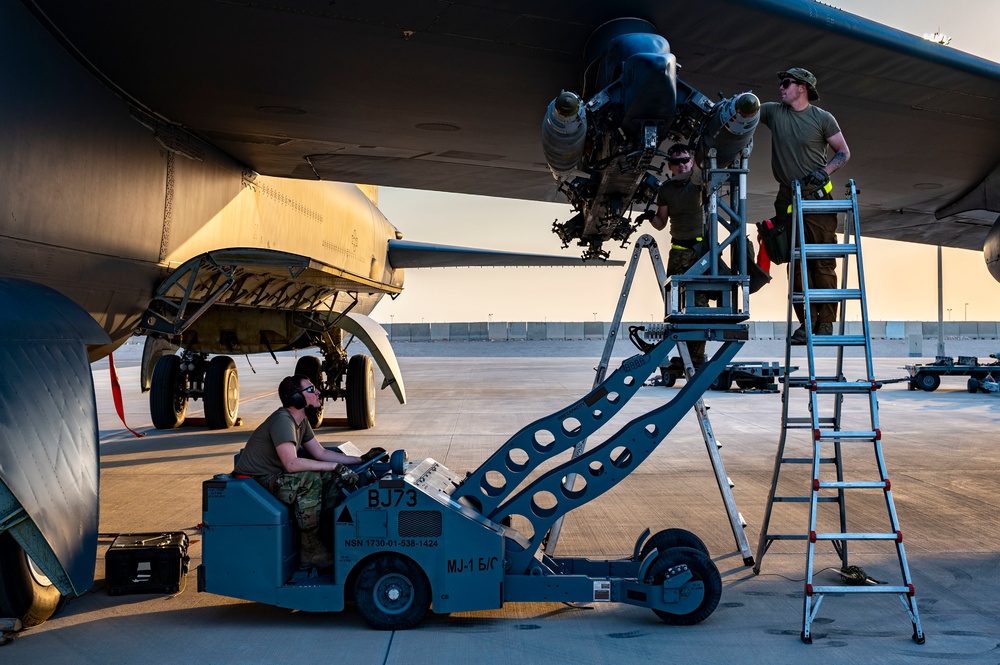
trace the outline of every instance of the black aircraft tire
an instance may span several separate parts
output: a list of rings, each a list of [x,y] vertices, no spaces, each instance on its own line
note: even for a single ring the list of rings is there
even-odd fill
[[[369,561],[358,573],[354,587],[354,599],[358,612],[371,627],[381,630],[404,630],[414,627],[422,621],[430,605],[430,585],[420,567],[410,560],[392,553],[379,556]]]
[[[927,372],[919,372],[916,377],[916,382],[919,388],[927,392],[931,392],[937,389],[940,384],[940,376],[936,374]]]
[[[709,388],[714,391],[727,391],[731,388],[733,379],[729,371],[723,370],[716,378]]]
[[[654,533],[644,544],[640,552],[639,561],[644,560],[647,555],[655,549],[662,552],[677,547],[686,547],[700,551],[709,557],[709,550],[702,540],[695,533],[679,528],[671,528]]]
[[[203,397],[206,422],[210,429],[228,429],[236,424],[238,413],[240,392],[238,374],[234,361],[229,356],[215,356],[209,363],[205,376]]]
[[[322,362],[320,358],[309,354],[298,359],[295,368],[295,374],[308,377],[315,387],[322,387]],[[318,409],[307,405],[306,410],[306,415],[311,427],[315,429],[322,423],[325,404],[325,400],[320,396],[320,403]]]
[[[178,379],[180,372],[180,357],[175,355],[166,355],[159,358],[153,369],[150,393],[150,413],[154,427],[163,430],[174,429],[180,426],[185,420],[188,403],[187,395],[178,394]]]
[[[0,617],[19,618],[24,628],[36,626],[44,622],[54,614],[60,603],[61,595],[57,588],[47,580],[41,581],[33,573],[25,552],[9,533],[2,533],[0,537]]]
[[[360,353],[350,358],[347,374],[346,397],[346,407],[348,424],[351,429],[369,429],[375,425],[375,389],[373,363],[369,356]]]
[[[712,614],[717,606],[721,597],[722,585],[721,575],[714,563],[708,556],[699,550],[683,547],[677,547],[665,551],[661,551],[650,567],[647,576],[647,583],[658,584],[662,582],[666,572],[669,568],[683,564],[687,565],[695,580],[704,582],[704,597],[696,609],[686,614],[676,614],[660,610],[653,610],[664,622],[673,625],[693,625],[702,621]]]
[[[967,384],[967,389],[969,393],[975,393],[979,391],[980,385],[979,380],[973,377],[969,377]]]

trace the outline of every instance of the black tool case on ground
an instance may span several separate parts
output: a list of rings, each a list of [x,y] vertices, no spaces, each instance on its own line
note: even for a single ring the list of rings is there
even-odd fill
[[[105,572],[108,594],[113,595],[132,593],[175,593],[179,591],[188,570],[188,536],[182,532],[121,534],[116,537],[105,555]]]

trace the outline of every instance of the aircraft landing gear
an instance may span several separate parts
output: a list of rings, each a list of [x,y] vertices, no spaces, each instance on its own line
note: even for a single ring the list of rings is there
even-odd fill
[[[58,607],[62,597],[58,590],[27,556],[24,551],[10,533],[2,533],[0,537],[0,617],[10,617],[20,619],[24,629],[41,624],[54,614]]]
[[[159,358],[153,370],[150,391],[150,412],[153,425],[158,429],[173,429],[179,427],[184,421],[186,416],[188,401],[185,378],[180,370],[181,360],[180,356],[174,355],[167,355]]]
[[[319,406],[315,408],[311,406],[307,406],[306,410],[307,418],[312,428],[316,428],[322,423],[325,409],[325,403],[323,373],[323,363],[319,357],[310,355],[298,359],[295,368],[295,374],[308,377],[313,384],[321,389],[320,393]]]
[[[234,362],[229,356],[215,356],[209,363],[204,377],[203,394],[206,422],[210,429],[227,429],[236,424],[239,404],[239,384],[238,373]]]
[[[206,354],[186,352],[181,355],[162,356],[154,366],[150,388],[150,412],[154,427],[158,429],[175,429],[185,422],[189,399],[204,399],[206,425],[213,429],[227,429],[238,422],[239,384],[238,374],[234,361],[229,356],[217,356],[208,361]]]
[[[373,365],[372,360],[368,355],[358,354],[351,358],[348,365],[346,402],[348,423],[352,429],[367,429],[373,427],[375,422],[375,404],[376,400]]]
[[[314,339],[324,359],[311,355],[302,357],[296,362],[295,373],[308,377],[320,390],[320,409],[306,409],[311,427],[316,427],[322,423],[325,400],[344,398],[348,423],[350,429],[368,429],[375,425],[376,390],[372,357],[365,354],[357,354],[349,359],[343,348],[341,330],[335,329]]]

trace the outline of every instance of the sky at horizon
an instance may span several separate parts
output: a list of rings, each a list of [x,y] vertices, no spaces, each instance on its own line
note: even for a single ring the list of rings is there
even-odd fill
[[[625,270],[619,267],[575,268],[467,268],[406,270],[405,292],[394,301],[385,298],[372,315],[381,322],[512,321],[573,321],[610,320],[618,302]],[[568,205],[380,187],[379,209],[411,240],[535,253],[577,255],[576,246],[563,251],[550,225],[570,217]],[[935,246],[862,238],[870,320],[938,320],[937,289],[937,250]],[[993,0],[955,0],[945,3],[922,0],[841,0],[827,4],[914,34],[941,32],[952,38],[950,47],[1000,63],[1000,45],[996,42],[993,27],[1000,24],[1000,3]],[[982,252],[943,248],[943,320],[1000,321],[1000,285],[987,272]],[[659,320],[662,316],[662,305],[649,262],[645,258],[639,267],[625,313],[625,321]],[[772,270],[775,280],[751,298],[752,320],[785,320],[787,309],[787,283],[781,269]],[[628,260],[632,251],[607,242],[613,259]],[[651,232],[662,245],[669,238],[644,227],[633,238]],[[848,319],[857,319],[857,313],[848,309]],[[843,128],[850,144],[850,130]]]

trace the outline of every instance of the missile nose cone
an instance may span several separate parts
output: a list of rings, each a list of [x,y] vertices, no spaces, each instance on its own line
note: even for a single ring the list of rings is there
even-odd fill
[[[754,115],[760,110],[760,100],[752,93],[748,92],[740,95],[736,102],[736,108],[739,114],[744,117],[749,117]]]
[[[564,91],[555,99],[555,110],[561,115],[565,117],[576,115],[579,109],[581,102],[580,97],[572,92]]]

